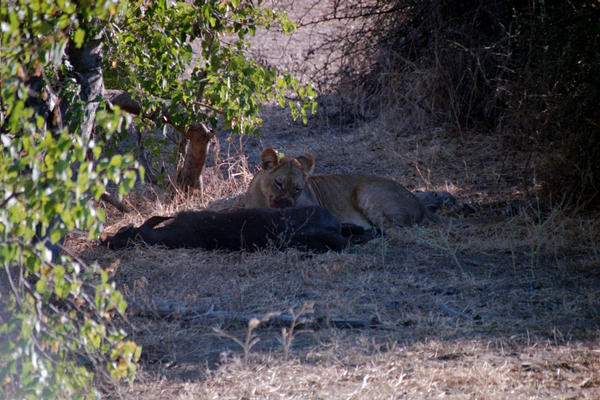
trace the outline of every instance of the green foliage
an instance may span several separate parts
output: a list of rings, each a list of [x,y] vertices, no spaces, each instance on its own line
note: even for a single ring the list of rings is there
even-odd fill
[[[204,121],[215,127],[231,130],[233,134],[257,134],[257,127],[261,124],[260,107],[267,100],[274,99],[282,106],[289,104],[294,118],[302,118],[305,122],[309,109],[314,111],[316,94],[311,86],[302,86],[289,74],[278,73],[274,68],[267,68],[248,58],[245,52],[248,46],[246,39],[262,27],[268,28],[275,23],[289,34],[296,25],[283,14],[257,6],[253,0],[198,0],[191,4],[181,1],[152,0],[133,2],[118,23],[108,25],[107,34],[110,43],[105,61],[106,86],[117,88],[128,88],[136,98],[141,99],[145,115],[151,115],[166,106],[176,126],[185,126],[194,121]],[[291,90],[298,100],[287,101],[286,94]],[[194,56],[192,44],[199,46],[200,56]]]
[[[69,77],[71,67],[64,62],[66,49],[71,39],[76,46],[83,46],[87,38],[96,33],[97,21],[108,21],[126,4],[108,0],[78,5],[68,0],[45,1],[7,0],[0,11],[1,46],[0,53],[0,262],[3,268],[0,279],[8,281],[11,293],[0,293],[0,301],[5,319],[0,320],[0,398],[52,399],[57,398],[81,398],[99,395],[93,387],[94,372],[117,378],[132,377],[140,351],[139,346],[125,339],[126,333],[112,323],[113,318],[124,312],[126,307],[123,297],[108,280],[108,274],[96,265],[88,266],[71,256],[53,257],[45,242],[59,244],[67,232],[76,228],[89,232],[90,238],[98,237],[105,214],[94,206],[110,181],[118,185],[120,194],[131,189],[137,176],[135,163],[130,155],[107,158],[102,155],[103,142],[82,137],[79,126],[84,116],[76,113],[66,113],[70,128],[50,124],[58,111],[58,106],[46,113],[43,106],[63,100],[77,106],[78,83]],[[108,138],[127,121],[116,109],[114,113],[98,112],[95,116],[96,130]]]
[[[284,14],[261,8],[250,0],[178,2],[154,0],[75,2],[68,0],[5,0],[0,11],[0,143],[0,260],[4,269],[0,278],[7,281],[12,292],[0,294],[0,302],[7,316],[0,324],[0,398],[80,398],[99,395],[92,387],[95,377],[132,378],[141,347],[126,339],[126,333],[113,322],[126,310],[126,303],[109,279],[109,272],[96,265],[87,266],[73,255],[53,256],[48,246],[60,244],[67,232],[76,229],[86,230],[92,239],[99,235],[105,214],[94,206],[110,182],[116,184],[120,195],[127,193],[144,172],[130,155],[117,153],[116,139],[124,136],[130,119],[116,107],[109,108],[98,98],[99,108],[91,110],[82,100],[84,89],[70,57],[71,51],[104,40],[104,76],[109,87],[127,89],[143,103],[141,120],[167,108],[172,123],[179,128],[200,120],[230,130],[236,134],[256,134],[261,103],[275,99],[281,106],[290,105],[292,116],[306,120],[308,109],[314,109],[314,89],[301,85],[290,75],[260,65],[246,56],[247,36],[277,23],[287,33],[296,27]],[[80,128],[93,118],[94,133],[92,138]],[[201,46],[201,56],[193,56],[192,42]],[[287,100],[292,91],[296,100]]]

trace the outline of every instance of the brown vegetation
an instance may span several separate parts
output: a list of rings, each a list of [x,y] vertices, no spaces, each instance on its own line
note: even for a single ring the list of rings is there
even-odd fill
[[[473,184],[495,178],[502,160],[486,163],[483,169],[464,171],[463,159],[444,149],[431,162],[436,166],[439,158],[452,161],[444,174],[433,172],[430,188],[446,188],[459,197],[459,205],[443,214],[457,223],[453,227],[428,226],[389,231],[387,235],[339,254],[306,255],[295,250],[232,253],[196,250],[166,250],[142,246],[110,253],[73,238],[69,246],[78,247],[85,258],[114,268],[114,280],[130,302],[131,337],[143,346],[141,374],[133,385],[120,387],[114,396],[123,398],[272,397],[385,398],[407,396],[416,397],[543,398],[564,396],[593,399],[600,394],[600,366],[597,361],[600,302],[600,276],[598,272],[600,233],[599,220],[574,215],[564,208],[554,208],[547,214],[529,202],[517,215],[506,213],[501,201],[512,189],[503,183],[496,193]],[[243,341],[248,331],[247,324],[227,316],[208,322],[202,315],[215,311],[264,314],[299,309],[307,302],[315,302],[315,316],[369,320],[376,316],[383,326],[378,329],[350,329],[328,328],[296,333],[285,358],[281,328],[262,323],[252,332],[260,341],[249,351],[247,364],[243,362],[244,349],[230,339],[214,332],[213,326]],[[237,204],[249,175],[225,163],[206,169],[203,200],[217,208]],[[168,213],[202,204],[197,196],[169,203],[131,196],[125,200],[135,212],[126,217],[110,211],[109,231],[129,222],[138,223],[153,212]],[[394,166],[382,151],[375,151],[391,175],[408,175],[412,190],[426,185],[410,166],[397,160]],[[371,143],[372,130],[362,130],[345,137],[346,150]],[[158,312],[165,301],[195,309],[198,316]],[[334,151],[332,171],[342,164],[343,154]],[[482,143],[467,143],[461,151],[475,151]],[[316,150],[322,141],[316,138],[304,146]],[[222,190],[238,196],[221,203]],[[421,158],[421,168],[428,170],[428,157]],[[475,211],[466,215],[465,203]]]
[[[134,383],[117,387],[107,397],[132,399],[259,398],[451,398],[504,399],[559,398],[592,399],[600,398],[600,217],[564,205],[543,202],[538,170],[542,160],[561,157],[560,146],[535,139],[535,146],[528,146],[529,136],[508,134],[509,127],[528,128],[527,117],[517,124],[520,107],[501,110],[484,100],[496,95],[485,63],[507,57],[481,43],[474,54],[472,44],[455,39],[455,47],[442,46],[458,24],[470,28],[499,27],[487,7],[498,2],[479,2],[461,19],[450,19],[427,40],[419,35],[445,14],[442,1],[415,2],[407,12],[421,11],[423,22],[408,42],[435,50],[444,62],[429,65],[426,58],[374,54],[379,61],[366,81],[380,84],[354,91],[342,89],[344,96],[332,96],[305,128],[267,106],[261,139],[220,139],[213,152],[213,162],[203,171],[203,193],[179,194],[171,201],[146,186],[123,200],[133,212],[123,215],[108,207],[107,231],[114,232],[126,224],[139,224],[148,216],[207,206],[215,210],[239,204],[259,163],[260,150],[270,146],[289,155],[311,152],[316,158],[316,173],[369,173],[391,177],[413,191],[446,190],[458,201],[440,213],[453,223],[449,226],[429,225],[389,230],[386,235],[338,253],[308,254],[292,249],[281,252],[227,252],[192,249],[168,250],[142,246],[111,252],[94,246],[81,237],[73,235],[67,245],[90,261],[96,261],[113,272],[113,280],[130,302],[128,333],[143,348],[140,374]],[[317,50],[348,20],[360,32],[363,19],[334,18],[333,5],[346,2],[289,2],[282,3],[300,23],[302,29],[288,41],[257,33],[263,60],[306,66],[305,57],[315,61],[312,72],[336,69],[327,65],[325,52]],[[314,301],[314,312],[305,307],[305,316],[379,321],[377,328],[344,329],[323,326],[309,331],[276,328],[265,321],[222,317],[210,323],[203,316],[219,311],[264,315],[272,312],[295,313]],[[451,75],[463,70],[461,85],[449,87]],[[473,12],[491,19],[474,27],[464,21],[478,21]],[[160,312],[162,304],[178,304],[171,314]],[[297,58],[276,58],[293,48]],[[529,93],[528,100],[555,101]],[[183,315],[177,310],[186,309],[196,313]],[[490,123],[481,125],[480,114]]]
[[[341,111],[352,114],[350,118],[372,118],[380,112],[388,113],[394,110],[407,117],[407,122],[423,129],[443,125],[452,133],[460,136],[478,134],[492,135],[502,142],[507,152],[521,147],[529,151],[545,195],[591,209],[600,206],[600,105],[600,53],[598,49],[600,10],[595,2],[589,0],[538,2],[505,1],[487,2],[476,0],[457,2],[444,0],[406,1],[355,0],[348,2],[335,2],[328,11],[309,23],[332,20],[345,22],[339,33],[328,38],[320,47],[336,60],[340,69],[321,69],[320,82],[334,82],[346,106]]]

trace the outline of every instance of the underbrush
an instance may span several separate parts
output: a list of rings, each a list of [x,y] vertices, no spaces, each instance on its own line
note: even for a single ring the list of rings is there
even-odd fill
[[[477,0],[458,3],[444,0],[408,1],[355,0],[349,3],[335,3],[321,21],[336,19],[346,22],[343,33],[326,41],[321,49],[336,55],[341,67],[335,73],[316,77],[338,92],[345,106],[340,107],[341,113],[349,113],[354,120],[368,120],[385,115],[392,116],[391,125],[396,132],[411,131],[423,133],[440,126],[458,137],[480,134],[490,135],[503,146],[502,153],[527,150],[531,158],[529,172],[544,186],[539,196],[564,200],[581,208],[596,209],[600,204],[600,109],[600,54],[598,50],[600,9],[591,1],[522,2],[509,0],[483,3]]]
[[[524,268],[534,273],[539,268],[586,268],[593,269],[600,265],[600,219],[593,215],[582,215],[567,208],[558,206],[542,213],[532,208],[524,208],[520,214],[509,218],[503,217],[465,218],[445,218],[446,226],[414,227],[415,242],[444,253],[450,256],[461,270],[460,254],[478,252],[491,254],[500,252],[510,254],[513,271]]]
[[[107,204],[107,232],[115,232],[123,226],[131,224],[139,225],[152,215],[172,215],[179,211],[206,208],[219,210],[242,205],[243,196],[253,176],[248,165],[246,156],[241,151],[229,152],[222,155],[217,143],[212,154],[212,166],[205,168],[202,175],[200,189],[195,191],[185,192],[179,190],[174,185],[162,188],[150,184],[140,185],[122,201],[131,211],[125,214],[119,213]]]

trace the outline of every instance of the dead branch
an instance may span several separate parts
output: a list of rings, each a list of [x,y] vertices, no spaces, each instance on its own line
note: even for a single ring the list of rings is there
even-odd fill
[[[130,211],[123,203],[113,196],[108,193],[105,193],[101,195],[100,200],[110,204],[119,210],[119,211],[123,213],[127,213]]]
[[[359,19],[379,16],[389,14],[397,13],[410,8],[413,5],[407,4],[403,4],[381,10],[382,5],[389,5],[385,2],[381,2],[384,4],[364,5],[357,7],[354,5],[347,7],[334,10],[317,19],[306,22],[301,22],[298,26],[298,28],[309,26],[332,21],[353,21]]]
[[[193,321],[199,323],[211,323],[223,320],[247,325],[251,319],[255,318],[259,320],[263,319],[263,314],[228,311],[217,311],[200,306],[188,305],[180,302],[160,300],[155,300],[150,303],[143,304],[134,302],[130,303],[135,315],[154,318],[179,318],[185,321]],[[295,318],[291,314],[277,313],[270,313],[270,319],[263,325],[273,327],[289,327],[294,322],[296,329],[318,329],[332,327],[340,329],[362,329],[366,328],[387,329],[375,316],[370,320],[354,319],[350,318],[306,317]]]

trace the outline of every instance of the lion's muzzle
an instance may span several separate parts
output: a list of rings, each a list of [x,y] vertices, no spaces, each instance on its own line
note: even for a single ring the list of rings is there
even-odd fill
[[[295,205],[294,201],[291,199],[281,197],[283,198],[276,198],[271,200],[270,203],[270,207],[273,208],[287,208],[294,207]]]

